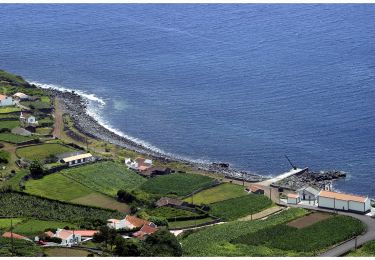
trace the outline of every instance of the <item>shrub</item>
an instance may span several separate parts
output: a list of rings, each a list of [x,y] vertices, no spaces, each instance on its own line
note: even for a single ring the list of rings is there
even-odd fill
[[[124,190],[119,190],[117,193],[117,197],[118,201],[126,203],[131,203],[137,198],[134,195],[129,192],[128,192]]]
[[[30,174],[33,178],[41,178],[44,174],[45,171],[42,164],[37,160],[33,160],[29,166]]]
[[[151,222],[152,222],[158,226],[168,226],[168,222],[166,218],[158,217],[151,216],[148,220]]]
[[[10,153],[6,151],[0,150],[0,163],[8,164],[7,163],[9,162],[10,158]]]

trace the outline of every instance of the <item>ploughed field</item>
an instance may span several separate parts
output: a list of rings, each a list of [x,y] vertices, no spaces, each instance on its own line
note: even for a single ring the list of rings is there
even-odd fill
[[[28,146],[26,147],[18,148],[16,151],[17,156],[23,158],[31,160],[42,160],[47,158],[48,156],[53,155],[55,156],[59,154],[76,151],[74,148],[60,144],[56,143],[44,143],[46,144]]]
[[[201,188],[207,187],[211,185],[215,180],[212,178],[205,176],[196,174],[182,173],[176,173],[172,174],[160,176],[149,179],[139,187],[144,191],[152,194],[167,195],[175,195],[180,197],[188,195],[193,192]]]
[[[180,239],[183,247],[184,255],[189,256],[310,256],[317,255],[333,245],[359,234],[363,232],[365,228],[364,224],[358,220],[347,216],[334,215],[303,228],[292,227],[287,224],[294,220],[303,217],[310,212],[300,208],[292,208],[275,215],[273,215],[264,220],[246,221],[234,221],[198,230]]]

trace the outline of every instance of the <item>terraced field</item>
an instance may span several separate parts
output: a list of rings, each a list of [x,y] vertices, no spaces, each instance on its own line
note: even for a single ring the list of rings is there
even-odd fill
[[[64,153],[76,151],[76,149],[63,145],[55,143],[48,144],[46,143],[47,144],[35,145],[16,149],[16,153],[18,157],[25,158],[31,160],[42,160],[46,158],[51,155],[56,155]]]
[[[25,136],[17,135],[10,133],[0,133],[0,141],[3,141],[16,144],[28,141],[35,139],[34,137],[29,137]]]
[[[74,229],[80,228],[76,225],[71,223],[58,221],[54,221],[50,220],[51,221],[43,220],[30,219],[25,221],[24,221],[15,225],[13,231],[18,234],[21,234],[27,236],[32,236],[37,235],[45,231],[45,229],[50,228],[63,228],[67,226],[70,228],[76,228]]]

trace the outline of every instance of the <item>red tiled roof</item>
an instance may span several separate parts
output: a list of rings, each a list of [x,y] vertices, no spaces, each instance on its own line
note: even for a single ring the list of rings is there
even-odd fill
[[[18,239],[24,239],[28,240],[29,238],[26,237],[15,233],[9,232],[5,232],[2,236],[2,237],[7,238],[12,238],[12,234],[13,234],[13,238]]]
[[[93,237],[95,233],[99,233],[98,232],[97,230],[74,230],[74,234],[79,235],[81,235],[81,237]]]
[[[297,198],[300,196],[297,194],[290,193],[286,196],[289,198]]]
[[[141,219],[135,216],[127,215],[125,219],[130,223],[136,227],[141,227],[141,226],[146,224],[147,225],[151,224],[150,223],[149,221]]]
[[[145,234],[150,234],[155,233],[158,229],[159,228],[155,228],[148,225],[143,225],[141,229],[139,230],[142,232],[147,233]]]
[[[7,96],[3,95],[0,94],[0,100],[3,100],[7,98]]]
[[[58,237],[64,240],[70,237],[73,233],[71,230],[64,230],[64,229],[56,233],[56,237]]]
[[[322,190],[321,192],[320,190],[319,196],[329,198],[334,198],[339,200],[350,201],[362,202],[362,203],[366,201],[367,197],[363,197],[349,194],[340,193],[329,191]]]
[[[50,231],[46,231],[48,232],[45,232],[45,236],[46,235],[50,237],[53,237],[54,235],[54,233]]]

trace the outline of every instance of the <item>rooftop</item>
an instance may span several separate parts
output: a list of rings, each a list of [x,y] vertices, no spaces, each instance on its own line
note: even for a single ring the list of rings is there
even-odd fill
[[[88,158],[92,157],[92,154],[90,153],[84,153],[86,154],[81,154],[77,155],[64,158],[63,157],[64,162],[68,162],[73,161],[80,159]]]
[[[28,240],[30,239],[26,237],[15,233],[10,232],[6,232],[4,233],[3,233],[2,237],[7,238],[11,238],[13,237],[15,239],[23,239]]]
[[[290,193],[286,196],[289,198],[297,198],[300,196],[298,194]]]
[[[146,224],[147,225],[148,225],[152,222],[150,222],[146,220],[141,219],[135,216],[127,215],[125,219],[134,226],[139,227],[140,227]]]
[[[329,191],[322,190],[319,194],[320,197],[333,198],[335,199],[348,201],[365,202],[367,198],[368,197],[365,197],[354,195]]]

